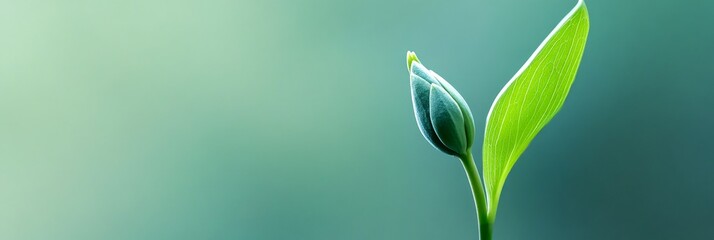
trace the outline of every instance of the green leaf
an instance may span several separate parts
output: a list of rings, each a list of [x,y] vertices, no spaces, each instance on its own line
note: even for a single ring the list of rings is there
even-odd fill
[[[500,92],[492,105],[487,118],[483,150],[484,179],[489,201],[489,218],[495,219],[500,194],[508,174],[517,160],[539,132],[556,114],[562,106],[572,84],[579,66],[584,49],[589,28],[589,22],[588,13],[584,2],[580,0],[574,7],[546,38],[522,67]]]

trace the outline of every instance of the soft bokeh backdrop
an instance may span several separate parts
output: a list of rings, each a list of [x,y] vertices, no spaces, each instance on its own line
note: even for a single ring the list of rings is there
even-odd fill
[[[574,6],[576,0],[506,1],[420,1],[410,0],[324,1],[310,0],[168,1],[146,0],[116,1],[1,1],[0,6],[0,239],[27,240],[146,239],[477,239],[475,212],[466,178],[459,162],[436,151],[419,135],[412,113],[404,55],[408,49],[416,51],[423,62],[452,82],[472,106],[478,131],[476,146],[480,146],[486,114],[494,97],[559,20]],[[514,168],[504,189],[494,239],[714,239],[714,77],[714,1],[590,0],[591,33],[578,76],[561,113],[542,131]]]

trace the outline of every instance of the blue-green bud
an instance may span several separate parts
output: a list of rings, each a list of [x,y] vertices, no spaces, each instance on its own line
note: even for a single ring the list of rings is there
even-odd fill
[[[462,156],[467,154],[473,144],[474,130],[473,118],[470,109],[461,95],[445,80],[439,75],[423,66],[413,52],[407,52],[407,63],[410,74],[410,79],[412,100],[417,124],[422,134],[432,146],[448,154],[458,156]]]

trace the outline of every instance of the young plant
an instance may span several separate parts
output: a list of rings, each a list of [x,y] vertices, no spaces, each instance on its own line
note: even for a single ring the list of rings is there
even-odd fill
[[[583,1],[579,0],[576,5],[560,22],[545,39],[526,62],[496,97],[487,116],[483,146],[483,183],[473,159],[471,151],[474,135],[473,116],[466,102],[453,86],[436,73],[424,67],[413,52],[407,52],[407,63],[409,71],[413,106],[418,126],[422,134],[432,146],[445,153],[460,158],[469,179],[477,211],[480,239],[491,240],[500,195],[508,173],[536,135],[556,114],[562,106],[573,82],[582,57],[589,29],[589,21],[587,9]]]

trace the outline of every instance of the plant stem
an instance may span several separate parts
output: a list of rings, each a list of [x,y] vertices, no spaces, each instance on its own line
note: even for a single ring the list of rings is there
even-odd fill
[[[467,155],[459,157],[460,158],[468,177],[473,195],[477,212],[479,225],[480,240],[492,240],[492,222],[488,219],[487,201],[485,191],[477,168],[474,162],[472,152],[469,150]]]

